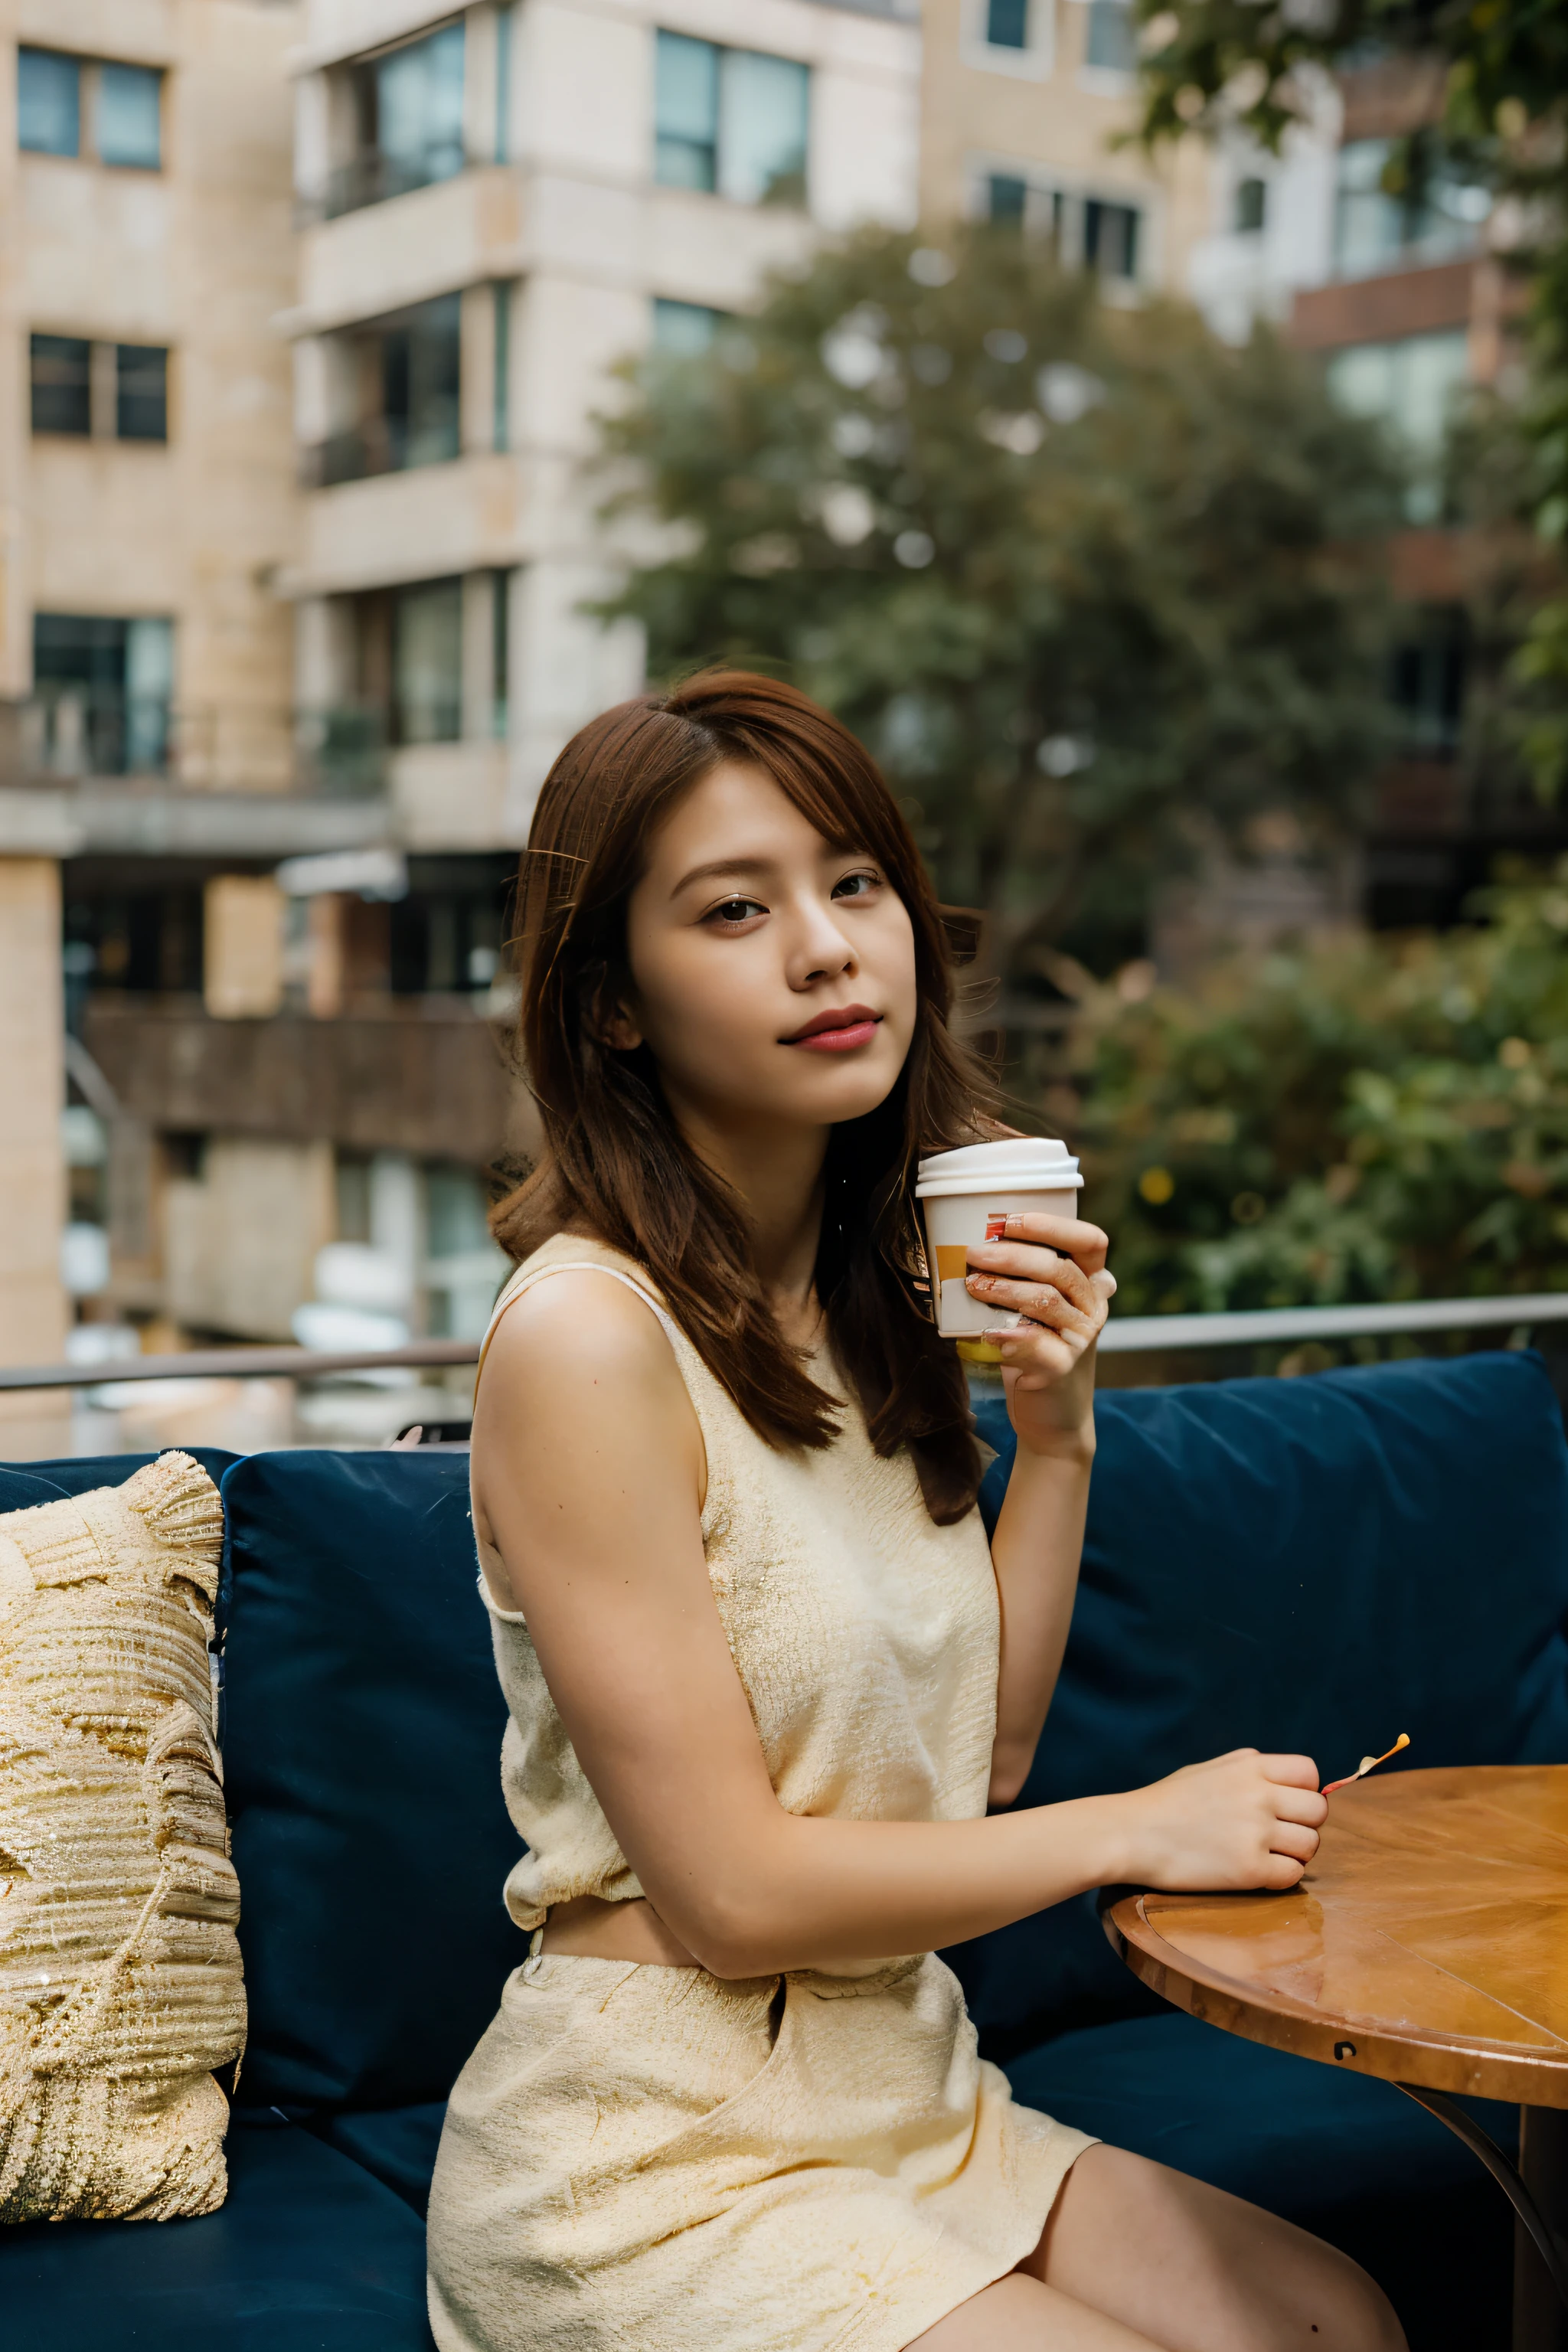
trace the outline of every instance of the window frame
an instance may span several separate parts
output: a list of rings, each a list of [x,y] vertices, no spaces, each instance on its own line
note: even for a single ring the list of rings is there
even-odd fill
[[[167,168],[166,89],[171,68],[142,59],[106,57],[25,41],[17,43],[17,79],[15,133],[17,155],[88,164],[103,171],[141,172],[152,176],[162,175]],[[21,134],[21,58],[25,53],[60,60],[75,68],[77,86],[77,142],[73,150],[24,145]],[[154,163],[106,157],[101,151],[100,134],[102,76],[106,68],[147,76],[154,82],[157,114],[157,159]]]
[[[1047,79],[1056,68],[1058,45],[1057,11],[1060,0],[1028,0],[1027,41],[1022,48],[993,43],[988,37],[990,0],[961,0],[960,56],[963,63],[975,71],[1001,74],[1029,80]]]
[[[129,344],[107,337],[64,333],[54,326],[28,328],[29,393],[28,406],[29,438],[151,449],[168,448],[174,437],[176,347],[170,344]],[[85,431],[37,425],[33,420],[37,386],[34,379],[35,346],[40,340],[83,344],[88,352],[88,425]],[[124,433],[121,428],[122,353],[162,353],[163,362],[163,434]]]
[[[751,211],[775,205],[810,215],[812,204],[812,129],[815,112],[815,69],[810,60],[736,42],[723,42],[656,24],[653,85],[651,182],[654,187],[679,194],[708,195]],[[734,132],[727,131],[728,86],[740,60],[759,60],[769,66],[786,68],[798,76],[804,102],[798,192],[780,193],[777,180],[754,197],[736,193],[728,164],[738,160],[729,153]],[[660,115],[661,43],[681,43],[708,51],[711,60],[712,137],[709,141],[665,128]],[[662,176],[659,152],[667,143],[705,152],[709,159],[707,182]],[[794,180],[794,173],[777,175],[780,180]]]

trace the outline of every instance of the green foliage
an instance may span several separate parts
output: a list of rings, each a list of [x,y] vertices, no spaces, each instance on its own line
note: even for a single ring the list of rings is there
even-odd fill
[[[1430,75],[1436,119],[1400,145],[1389,165],[1391,192],[1413,191],[1444,163],[1517,199],[1517,216],[1507,258],[1533,281],[1531,311],[1532,383],[1520,419],[1536,454],[1531,503],[1538,530],[1549,543],[1568,539],[1568,8],[1562,0],[1314,0],[1310,7],[1260,6],[1248,0],[1137,0],[1149,41],[1142,61],[1145,141],[1153,145],[1192,128],[1214,131],[1236,121],[1271,150],[1303,110],[1302,68],[1336,68],[1378,55],[1401,57]],[[1543,797],[1555,797],[1568,785],[1568,597],[1558,576],[1525,636],[1514,670],[1525,708],[1517,740]]]
[[[1112,987],[1089,992],[1079,1044],[1089,1213],[1112,1234],[1123,1309],[1151,1312],[1568,1288],[1568,861],[1548,880],[1515,880],[1482,896],[1487,926],[1402,940],[1356,940],[1226,966],[1187,996],[1163,991],[1127,1004]]]
[[[1352,814],[1384,740],[1375,625],[1352,543],[1387,520],[1394,490],[1373,434],[1335,415],[1310,371],[1265,332],[1239,352],[1216,344],[1190,310],[1169,304],[1121,312],[1016,232],[954,230],[946,253],[873,230],[821,257],[805,277],[775,281],[762,308],[698,360],[655,355],[635,373],[629,406],[605,427],[611,459],[634,461],[613,509],[668,526],[612,607],[646,624],[655,675],[722,657],[784,670],[864,735],[894,777],[947,897],[985,908],[995,969],[1025,986],[1043,941],[1136,941],[1151,878],[1189,863],[1215,835],[1236,839],[1258,809],[1289,809],[1320,836]]]

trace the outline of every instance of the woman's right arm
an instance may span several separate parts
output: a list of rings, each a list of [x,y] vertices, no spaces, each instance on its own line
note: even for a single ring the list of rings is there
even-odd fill
[[[567,1733],[621,1847],[661,1920],[711,1973],[731,1979],[938,1948],[964,1940],[1106,1883],[1206,1888],[1289,1887],[1315,1852],[1326,1809],[1310,1760],[1239,1751],[1142,1790],[960,1823],[883,1822],[788,1814],[777,1801],[709,1583],[699,1524],[705,1473],[701,1435],[671,1348],[653,1313],[625,1286],[591,1274],[563,1272],[534,1286],[508,1311],[492,1339],[476,1406],[474,1452],[478,1503],[510,1585],[496,1599],[522,1612]]]

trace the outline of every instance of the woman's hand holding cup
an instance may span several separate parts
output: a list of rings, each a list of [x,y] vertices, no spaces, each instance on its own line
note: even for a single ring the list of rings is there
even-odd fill
[[[1008,1408],[1021,1445],[1037,1454],[1057,1454],[1083,1444],[1092,1423],[1094,1348],[1117,1286],[1106,1265],[1109,1239],[1097,1226],[1062,1215],[1021,1212],[1008,1214],[1001,1238],[968,1244],[967,1294],[977,1302],[1026,1319],[983,1334],[999,1350]]]

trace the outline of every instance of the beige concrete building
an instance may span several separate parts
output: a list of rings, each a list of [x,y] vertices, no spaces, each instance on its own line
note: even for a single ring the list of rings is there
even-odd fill
[[[549,761],[584,719],[641,682],[642,647],[634,630],[605,631],[580,609],[614,577],[586,467],[596,413],[617,398],[615,365],[654,341],[703,341],[722,314],[746,308],[768,268],[800,260],[818,235],[869,217],[912,223],[917,208],[921,41],[915,0],[529,0],[518,6],[433,0],[308,0],[306,42],[297,57],[301,237],[296,311],[298,422],[310,489],[290,592],[299,602],[300,700],[389,735],[389,786],[400,835],[413,848],[449,852],[521,841]]]
[[[1010,219],[1054,240],[1065,265],[1096,269],[1110,299],[1131,299],[1140,289],[1186,292],[1194,250],[1215,228],[1215,184],[1210,157],[1196,142],[1152,164],[1139,150],[1111,143],[1137,120],[1133,80],[1134,9],[1124,0],[923,0],[924,70],[922,87],[921,190],[925,215]]]

